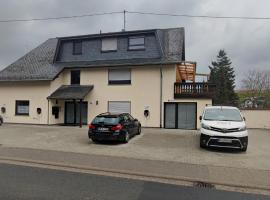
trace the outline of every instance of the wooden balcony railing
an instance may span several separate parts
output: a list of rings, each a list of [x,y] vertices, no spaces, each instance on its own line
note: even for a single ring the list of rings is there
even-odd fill
[[[193,83],[174,83],[174,98],[212,98],[214,94],[215,90],[215,86],[216,85],[207,83],[201,82],[197,82]]]

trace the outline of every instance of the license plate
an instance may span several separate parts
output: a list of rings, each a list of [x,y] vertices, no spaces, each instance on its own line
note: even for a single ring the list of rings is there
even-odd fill
[[[108,131],[110,129],[105,127],[101,127],[97,129],[100,131]]]
[[[230,139],[226,139],[222,138],[218,140],[218,142],[225,143],[232,143],[232,140]]]

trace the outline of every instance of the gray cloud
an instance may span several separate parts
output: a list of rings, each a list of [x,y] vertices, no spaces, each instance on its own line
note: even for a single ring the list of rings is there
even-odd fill
[[[270,69],[270,55],[270,21],[234,20],[195,19],[174,17],[165,17],[131,14],[127,14],[127,30],[155,28],[185,27],[186,33],[186,52],[187,60],[196,61],[198,65],[198,72],[209,72],[208,66],[215,57],[219,49],[225,49],[233,62],[237,77],[237,84],[240,85],[241,80],[244,76],[244,72],[255,67],[262,69]],[[199,15],[208,15],[257,16],[265,17],[269,16],[270,1],[266,0],[254,1],[256,0],[199,0],[147,0],[149,1],[141,0],[134,1],[120,0],[109,1],[101,0],[38,0],[26,0],[22,1],[11,0],[0,2],[0,19],[31,18],[38,18],[54,16],[65,16],[92,13],[117,11],[126,9],[132,11],[158,12],[171,13],[183,13]],[[100,30],[107,32],[118,31],[122,29],[123,23],[123,19],[122,15],[113,15],[109,16],[102,16],[50,21],[0,24],[0,69],[5,67],[47,39],[52,37],[96,33]]]

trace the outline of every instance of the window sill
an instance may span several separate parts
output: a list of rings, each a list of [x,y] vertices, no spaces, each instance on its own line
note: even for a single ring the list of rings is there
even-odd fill
[[[133,49],[128,48],[127,51],[145,51],[146,49],[145,48]]]
[[[101,53],[106,53],[117,52],[117,50],[101,50]]]
[[[108,86],[131,86],[133,84],[108,84]]]
[[[108,82],[108,85],[131,85],[131,81],[127,82]]]
[[[16,113],[15,116],[29,116],[29,114],[22,114]]]

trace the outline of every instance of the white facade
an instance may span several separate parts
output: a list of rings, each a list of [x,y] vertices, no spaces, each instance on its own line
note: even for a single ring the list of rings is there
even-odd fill
[[[211,99],[174,99],[174,84],[176,80],[176,69],[175,65],[165,65],[160,70],[160,66],[148,66],[126,67],[131,69],[131,84],[119,85],[112,85],[108,84],[108,68],[96,68],[80,69],[80,85],[94,85],[93,90],[82,100],[87,103],[87,122],[90,123],[95,116],[108,111],[108,102],[113,101],[119,101],[130,102],[130,107],[131,115],[139,120],[143,127],[160,127],[160,123],[164,127],[164,102],[195,102],[197,105],[197,120],[195,120],[199,129],[199,117],[205,105],[213,103]],[[64,69],[54,81],[37,81],[0,83],[0,93],[2,94],[0,100],[0,107],[5,107],[7,112],[1,113],[5,122],[12,123],[47,124],[61,124],[65,123],[65,100],[47,100],[47,97],[62,85],[70,85],[70,70]],[[29,100],[29,115],[16,115],[15,110],[15,104],[16,100]],[[57,120],[52,113],[52,106],[59,106],[59,117]],[[145,109],[149,110],[149,116],[145,118],[144,113]],[[41,114],[37,114],[37,108],[41,108]]]

